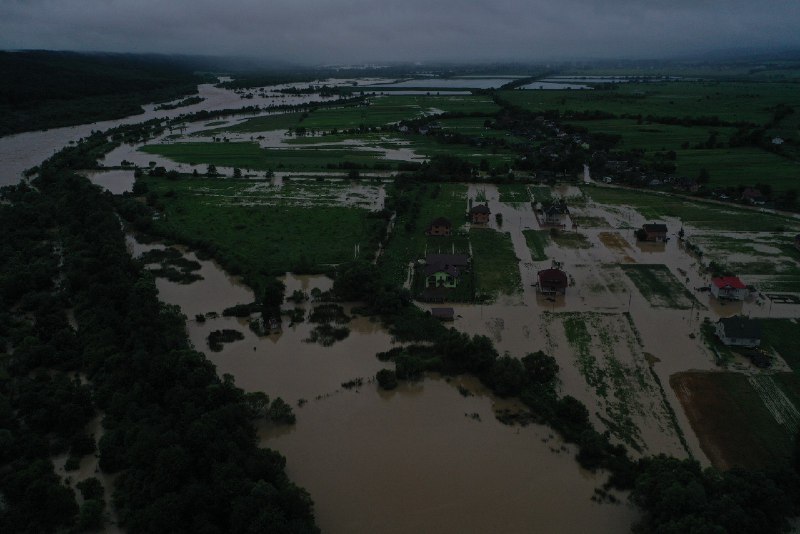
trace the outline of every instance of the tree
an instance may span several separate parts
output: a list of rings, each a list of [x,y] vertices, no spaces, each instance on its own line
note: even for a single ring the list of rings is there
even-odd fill
[[[233,177],[238,179],[242,178],[242,173],[240,168],[237,167],[233,169]]]
[[[215,165],[211,164],[210,163],[207,167],[207,172],[205,173],[209,176],[216,176],[217,174],[217,170]]]
[[[395,371],[388,369],[382,369],[376,373],[376,379],[380,387],[385,390],[391,390],[396,388],[398,384],[396,375]]]

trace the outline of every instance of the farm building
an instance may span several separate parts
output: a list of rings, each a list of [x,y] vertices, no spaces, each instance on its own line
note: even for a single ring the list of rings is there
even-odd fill
[[[485,224],[489,222],[491,212],[487,204],[480,204],[473,207],[469,210],[469,215],[470,221],[474,224]]]
[[[539,271],[537,275],[539,292],[546,294],[565,294],[568,283],[568,278],[565,272],[559,269],[553,268],[543,270]]]
[[[725,345],[732,346],[755,347],[759,346],[761,341],[761,328],[758,322],[743,316],[735,316],[733,317],[720,319],[716,325],[716,333],[719,338]]]
[[[640,241],[663,242],[667,241],[667,227],[665,224],[657,223],[650,223],[648,224],[644,224],[641,229],[637,231],[637,237]]]
[[[447,219],[443,217],[439,217],[432,221],[424,233],[429,236],[450,236],[452,232],[452,226],[451,222]]]
[[[730,276],[732,277],[721,277],[712,279],[710,287],[710,291],[717,299],[743,300],[747,296],[748,290],[744,283],[737,277]]]

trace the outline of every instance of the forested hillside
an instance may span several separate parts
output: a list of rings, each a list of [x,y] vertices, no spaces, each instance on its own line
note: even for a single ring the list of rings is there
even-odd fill
[[[83,54],[71,52],[24,51],[20,52],[0,52],[0,135],[118,118],[143,112],[141,105],[151,102],[168,101],[183,95],[196,92],[196,84],[202,79],[193,73],[190,67],[179,59],[162,56],[145,56],[114,54]]]

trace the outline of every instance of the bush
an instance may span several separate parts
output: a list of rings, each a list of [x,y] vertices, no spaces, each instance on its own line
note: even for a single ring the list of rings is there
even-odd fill
[[[380,387],[385,390],[392,390],[396,388],[398,384],[396,372],[388,369],[382,369],[376,373],[376,379]]]

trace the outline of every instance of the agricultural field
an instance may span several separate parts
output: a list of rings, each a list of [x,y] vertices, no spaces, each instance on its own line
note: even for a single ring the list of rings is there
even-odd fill
[[[773,83],[731,82],[702,81],[698,82],[658,82],[618,84],[611,90],[571,91],[535,91],[517,90],[500,92],[501,96],[514,104],[533,111],[558,110],[563,113],[570,111],[596,110],[617,115],[648,115],[678,117],[700,117],[717,116],[721,121],[763,124],[772,118],[772,108],[782,103],[791,106],[800,106],[800,97],[796,85],[789,83]],[[589,128],[591,123],[584,122]]]
[[[174,142],[176,143],[144,145],[140,150],[147,153],[160,155],[180,163],[195,165],[208,165],[232,167],[258,171],[281,170],[304,171],[321,171],[338,167],[344,164],[352,164],[369,167],[379,164],[379,168],[395,165],[400,162],[383,159],[383,151],[356,150],[337,148],[320,150],[312,148],[283,149],[271,148],[261,148],[256,142]]]
[[[287,184],[279,188],[263,181],[182,178],[178,180],[148,177],[140,179],[149,192],[147,197],[163,209],[163,215],[152,222],[157,233],[181,241],[214,249],[230,272],[248,275],[254,281],[272,273],[306,272],[353,259],[358,245],[361,257],[370,258],[375,254],[386,220],[377,216],[376,205],[381,203],[380,186],[367,186],[310,182],[305,184]]]
[[[574,357],[574,363],[586,386],[598,400],[597,415],[614,437],[635,451],[644,452],[653,439],[671,442],[673,447],[685,447],[682,434],[675,422],[660,383],[652,372],[642,349],[639,334],[629,314],[608,314],[592,312],[545,313],[543,328],[550,344],[558,344],[560,329]]]
[[[794,373],[749,376],[741,373],[723,372],[690,372],[674,374],[670,381],[699,440],[702,448],[714,466],[720,469],[727,469],[735,466],[755,469],[762,468],[788,460],[793,450],[800,415],[797,410],[797,392],[800,385],[800,377]]]
[[[644,150],[645,157],[656,152],[675,151],[675,174],[697,178],[703,169],[709,173],[708,187],[732,187],[768,184],[774,192],[797,191],[800,174],[800,159],[795,145],[788,143],[781,149],[783,156],[765,150],[762,146],[748,145],[736,140],[732,141],[740,127],[762,128],[767,144],[775,136],[788,140],[799,141],[796,113],[782,114],[779,109],[796,109],[800,104],[800,97],[793,83],[771,83],[697,81],[693,82],[632,83],[616,84],[612,90],[602,89],[579,91],[504,91],[501,96],[512,103],[533,111],[557,110],[568,117],[572,113],[597,111],[614,116],[592,120],[567,119],[572,126],[586,129],[590,132],[621,136],[616,150]]]
[[[515,255],[509,234],[486,228],[471,228],[469,235],[473,253],[473,266],[476,278],[476,290],[483,295],[494,296],[498,294],[509,295],[520,293],[522,289],[519,267],[519,260]]]
[[[800,222],[787,217],[757,210],[711,202],[684,198],[677,196],[626,189],[606,187],[585,187],[581,189],[594,201],[601,204],[629,206],[635,209],[649,220],[657,220],[667,217],[679,218],[684,225],[703,230],[714,230],[734,232],[795,232],[800,229]]]
[[[549,242],[549,232],[545,230],[524,230],[523,233],[530,252],[532,261],[542,261],[548,258],[545,249]]]
[[[763,334],[763,344],[768,348],[775,350],[787,363],[796,374],[800,375],[800,331],[800,326],[796,320],[786,319],[763,319],[759,321],[761,325]]]
[[[667,266],[663,265],[629,264],[624,264],[620,267],[636,286],[639,291],[654,308],[689,309],[696,306],[701,306],[696,300],[693,295],[686,290],[684,286],[671,272]]]

